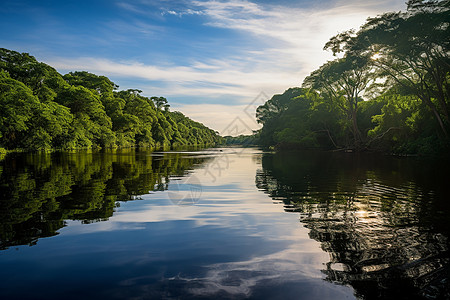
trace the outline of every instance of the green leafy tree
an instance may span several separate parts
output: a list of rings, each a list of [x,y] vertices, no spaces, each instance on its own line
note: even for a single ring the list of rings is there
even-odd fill
[[[447,1],[425,1],[416,0],[407,2],[408,8],[407,12],[386,13],[377,17],[368,19],[367,23],[362,26],[360,31],[353,35],[348,33],[339,35],[333,38],[330,46],[334,53],[343,51],[348,55],[354,55],[371,59],[373,66],[377,68],[379,77],[385,78],[386,90],[395,85],[401,86],[403,95],[413,95],[419,98],[432,113],[439,127],[443,137],[448,138],[449,123],[450,87],[449,83],[450,61],[450,51],[449,44],[450,28],[448,21],[450,9]]]
[[[359,150],[362,146],[362,136],[357,121],[357,115],[359,104],[362,100],[362,95],[373,78],[373,73],[370,66],[366,60],[355,57],[347,57],[328,62],[321,66],[318,70],[314,71],[304,80],[303,87],[313,89],[319,92],[320,96],[334,102],[337,108],[341,110],[348,120],[353,137],[353,147]]]
[[[151,97],[151,99],[154,103],[156,107],[158,110],[162,110],[163,108],[167,111],[169,109],[170,105],[168,105],[168,102],[166,98],[162,97]]]
[[[90,90],[82,86],[71,86],[65,88],[60,92],[55,100],[62,105],[69,107],[71,112],[75,116],[74,127],[74,137],[84,141],[79,146],[76,142],[75,146],[90,147],[91,145],[101,147],[112,147],[115,143],[115,136],[112,130],[112,123],[110,118],[106,113],[98,95],[96,95]],[[87,138],[91,142],[86,142]]]
[[[56,96],[58,90],[67,85],[63,78],[55,69],[44,63],[39,62],[32,56],[27,53],[21,53],[6,49],[0,47],[0,69],[2,69],[8,73],[10,77],[23,83],[31,89],[34,95],[38,97],[41,102],[45,102],[53,100]]]
[[[2,146],[12,149],[22,146],[23,144],[22,138],[27,135],[27,132],[30,128],[34,120],[34,116],[39,113],[40,103],[36,96],[34,96],[31,90],[22,83],[9,77],[7,73],[3,71],[0,71],[0,109],[1,113],[0,118],[0,129],[2,140]]]

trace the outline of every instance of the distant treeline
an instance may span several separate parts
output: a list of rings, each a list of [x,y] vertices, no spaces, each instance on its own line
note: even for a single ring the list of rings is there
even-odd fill
[[[222,140],[222,144],[224,145],[231,146],[235,145],[242,146],[258,146],[259,144],[259,140],[257,135],[241,135],[237,136],[224,136]]]
[[[296,148],[347,149],[355,151],[372,150],[399,153],[448,155],[450,149],[449,145],[450,123],[450,1],[433,1],[411,0],[407,2],[407,12],[388,13],[369,19],[357,32],[352,30],[333,36],[324,48],[333,52],[338,58],[327,62],[305,79],[301,88],[292,88],[279,95],[275,95],[257,110],[257,120],[264,126],[253,138],[258,139],[260,144],[267,147]]]
[[[0,53],[0,150],[9,149],[38,150],[63,149],[134,147],[165,148],[189,145],[213,145],[219,142],[220,138],[216,132],[178,112],[170,112],[167,100],[163,97],[153,97],[149,98],[142,96],[140,90],[134,89],[118,91],[118,86],[104,76],[99,76],[86,72],[71,72],[63,76],[49,65],[38,61],[27,53],[21,53],[1,48]]]

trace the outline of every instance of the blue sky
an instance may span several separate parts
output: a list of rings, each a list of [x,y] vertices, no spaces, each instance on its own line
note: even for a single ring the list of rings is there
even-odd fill
[[[259,128],[252,116],[255,107],[267,99],[258,96],[262,91],[269,97],[290,87],[299,86],[307,75],[326,61],[332,59],[332,55],[322,50],[324,44],[333,35],[351,28],[358,28],[369,17],[388,11],[405,10],[405,0],[353,0],[299,1],[201,0],[193,1],[175,0],[116,0],[43,1],[2,0],[0,7],[0,47],[22,52],[28,52],[39,60],[51,65],[64,74],[70,71],[83,70],[107,76],[123,89],[136,88],[143,90],[144,96],[165,96],[174,110],[179,110],[221,133],[236,117],[246,125],[241,128]]]

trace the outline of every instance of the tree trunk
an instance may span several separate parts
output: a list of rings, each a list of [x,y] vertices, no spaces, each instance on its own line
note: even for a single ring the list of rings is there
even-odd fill
[[[436,109],[434,108],[432,108],[432,110],[438,122],[443,133],[445,138],[448,139],[448,134],[444,124],[440,115]]]
[[[439,124],[442,132],[444,136],[447,140],[448,137],[448,134],[441,116],[440,115],[436,107],[431,101],[430,99],[425,96],[419,96],[419,97],[432,111],[435,116],[435,117]]]
[[[357,110],[353,110],[352,115],[352,123],[354,139],[354,146],[356,150],[359,150],[361,147],[361,135],[357,124],[356,111]]]

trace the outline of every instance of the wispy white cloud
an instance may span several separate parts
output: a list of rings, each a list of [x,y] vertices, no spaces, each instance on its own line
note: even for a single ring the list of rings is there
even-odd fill
[[[88,58],[68,59],[57,58],[47,63],[61,70],[88,70],[95,73],[145,79],[149,81],[162,81],[167,84],[165,88],[166,95],[195,95],[216,97],[222,95],[228,95],[243,98],[255,95],[260,89],[267,88],[273,90],[280,86],[285,84],[290,81],[290,74],[279,72],[275,77],[273,72],[254,71],[256,70],[248,71],[238,65],[233,65],[234,60],[227,62],[226,60],[222,61],[194,62],[189,66],[163,65],[147,65],[137,62],[117,62],[105,59],[97,59]]]
[[[117,2],[116,5],[121,8],[125,10],[127,10],[136,13],[140,13],[143,11],[136,6],[130,3],[126,2]]]
[[[367,2],[355,1],[339,1],[327,9],[309,8],[305,9],[282,6],[273,6],[267,7],[244,0],[219,1],[193,1],[194,5],[203,8],[205,14],[211,18],[207,25],[237,30],[251,34],[255,40],[261,39],[267,41],[271,41],[265,50],[266,54],[260,61],[274,69],[279,66],[278,71],[287,73],[296,78],[292,66],[295,66],[300,73],[299,81],[327,60],[332,59],[332,54],[322,51],[324,45],[334,34],[353,28],[357,28],[362,25],[367,17],[376,15],[385,11],[401,9],[404,5],[403,0],[391,1],[371,1]]]
[[[188,10],[180,11],[170,10],[164,11],[160,14],[164,15],[168,14],[169,15],[174,15],[180,17],[184,16],[185,15],[201,15],[205,14],[201,11],[197,10],[187,9]]]

